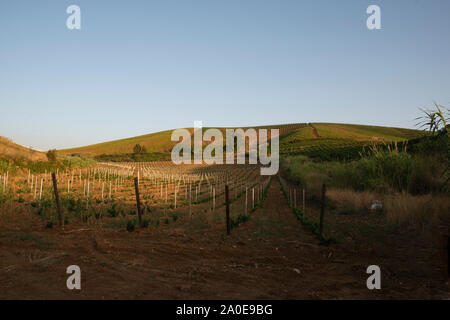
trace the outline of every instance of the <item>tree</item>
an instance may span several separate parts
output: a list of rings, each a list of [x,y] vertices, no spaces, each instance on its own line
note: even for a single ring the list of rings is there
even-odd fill
[[[57,154],[55,149],[51,150],[50,150],[46,153],[47,159],[51,162],[56,162],[57,160]]]
[[[147,153],[146,147],[144,146],[139,145],[141,144],[136,144],[133,148],[133,153],[136,154],[140,154]]]
[[[136,144],[133,148],[133,153],[138,154],[142,152],[142,148],[140,144]]]

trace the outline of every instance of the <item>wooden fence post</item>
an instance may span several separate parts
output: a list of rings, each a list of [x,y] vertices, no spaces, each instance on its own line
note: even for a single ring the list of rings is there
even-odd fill
[[[90,189],[90,180],[88,180],[87,185],[87,192],[86,205],[86,209],[87,211],[89,207],[89,203]]]
[[[248,194],[247,195],[248,191],[247,193],[248,190],[246,185],[245,190],[245,213],[247,216],[248,208],[248,198],[247,196]]]
[[[55,173],[53,171],[52,176],[52,178],[54,190],[55,198],[57,209],[59,219],[59,223],[60,227],[64,228],[63,223],[63,219],[60,201],[59,197],[58,190],[57,182]]]
[[[40,191],[39,197],[39,201],[41,202],[42,196],[43,182],[43,178],[41,178]]]
[[[296,209],[297,208],[296,203],[296,198],[297,200],[296,194],[296,190],[294,187],[294,208]]]
[[[322,236],[323,228],[323,221],[324,217],[325,203],[326,185],[324,183],[322,186],[322,197],[321,206],[320,217],[319,228],[319,232]]]
[[[227,185],[225,185],[225,192],[226,210],[226,221],[227,235],[230,235],[230,219],[229,196],[229,186]]]
[[[176,210],[177,206],[177,186],[175,186],[174,189],[174,207]]]
[[[215,210],[215,187],[212,188],[213,196],[213,200],[212,198],[213,204],[213,208],[212,210],[214,214]]]
[[[139,182],[138,178],[135,177],[134,180],[135,187],[136,199],[138,215],[138,218],[140,227],[142,227],[142,221],[141,212],[142,214],[140,201],[139,188]]]
[[[254,209],[254,186],[252,189],[252,209]]]
[[[191,220],[192,218],[192,190],[191,183],[189,183],[189,216]]]
[[[303,202],[302,207],[303,215],[305,215],[305,189],[303,189],[302,192],[302,196],[303,200],[302,198]]]

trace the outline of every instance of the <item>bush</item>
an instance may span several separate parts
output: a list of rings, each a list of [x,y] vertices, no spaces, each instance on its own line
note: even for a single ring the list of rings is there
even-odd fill
[[[62,162],[65,167],[70,167],[68,168],[77,167],[87,167],[95,165],[97,162],[93,159],[81,157],[82,156],[76,155],[69,156],[67,155],[63,155],[64,158]]]
[[[411,173],[408,179],[408,186],[407,188],[409,193],[417,195],[430,193],[439,191],[441,187],[445,182],[442,173],[442,169],[440,163],[435,161],[435,158],[427,157],[428,158],[421,157],[417,157],[413,163]]]
[[[235,228],[240,225],[238,224],[244,223],[250,220],[250,215],[243,214],[239,214],[236,219],[230,218],[230,224],[231,228]]]
[[[412,166],[412,158],[410,154],[404,152],[384,150],[375,152],[372,156],[365,157],[359,161],[359,165],[362,181],[365,187],[380,192],[388,192],[390,188],[398,191],[402,191],[407,189],[408,178],[411,172]]]
[[[48,160],[53,163],[57,162],[57,155],[56,150],[51,150],[47,151],[46,155]]]
[[[135,220],[128,220],[127,223],[126,228],[128,232],[131,232],[135,230],[136,222]]]
[[[281,162],[284,175],[291,181],[308,190],[307,196],[314,199],[320,196],[321,187],[324,182],[331,188],[350,189],[357,191],[371,190],[382,193],[397,192],[402,192],[406,191],[412,194],[422,194],[443,191],[445,184],[445,175],[446,163],[436,156],[414,155],[395,149],[386,148],[373,151],[359,160],[348,162],[314,162],[303,156],[297,157],[289,157]]]
[[[139,145],[141,144],[136,144],[133,148],[133,153],[136,154],[140,154],[147,153],[146,147],[144,146]]]
[[[149,219],[143,219],[142,222],[142,228],[147,228],[150,224],[151,220]]]
[[[107,209],[108,214],[112,217],[117,217],[119,213],[119,212],[116,207],[118,205],[115,203],[113,203],[111,207]]]
[[[82,206],[81,200],[80,199],[76,200],[74,198],[68,197],[63,197],[62,199],[62,203],[63,207],[66,207],[69,212],[73,212],[76,211],[77,208]]]

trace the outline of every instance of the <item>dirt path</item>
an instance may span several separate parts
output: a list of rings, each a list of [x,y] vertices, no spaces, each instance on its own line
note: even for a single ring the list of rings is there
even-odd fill
[[[165,227],[138,230],[132,233],[83,225],[75,226],[63,233],[57,230],[45,230],[41,227],[25,231],[33,234],[36,238],[11,241],[8,235],[18,233],[4,232],[0,238],[0,299],[156,299],[286,299],[403,298],[411,296],[411,288],[396,288],[393,279],[396,275],[382,275],[386,289],[373,291],[366,289],[366,267],[372,263],[370,252],[362,253],[343,245],[319,246],[316,238],[302,227],[289,208],[282,193],[278,179],[274,178],[269,188],[264,207],[255,211],[250,220],[234,229],[229,237],[225,236],[223,223],[219,223],[213,228],[191,233],[186,231],[182,221]],[[82,273],[82,291],[69,291],[66,287],[66,267],[73,264],[80,266]],[[425,297],[422,291],[417,297]]]
[[[311,127],[312,131],[312,133],[315,138],[320,138],[320,134],[319,136],[317,129],[311,124],[307,124]]]
[[[303,228],[290,209],[282,192],[278,179],[273,179],[264,207],[256,212],[249,223],[239,228],[234,237],[241,237],[243,242],[247,236],[261,245],[255,245],[252,251],[259,251],[259,255],[268,257],[271,253],[270,276],[274,281],[267,283],[276,294],[270,298],[293,299],[328,299],[351,298],[375,298],[380,296],[366,288],[366,266],[345,253],[339,245],[329,246],[320,246],[316,237],[311,233]]]

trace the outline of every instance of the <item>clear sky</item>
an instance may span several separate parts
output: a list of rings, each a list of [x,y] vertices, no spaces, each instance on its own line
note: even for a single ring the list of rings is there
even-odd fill
[[[432,106],[433,100],[450,107],[450,0],[301,1],[271,0],[157,0],[135,1],[65,0],[43,1],[1,0],[0,5],[0,135],[8,137],[19,143],[42,150],[79,146],[181,127],[192,127],[195,120],[202,120],[204,126],[245,126],[305,122],[337,122],[412,127],[419,107]],[[381,30],[368,30],[366,26],[366,9],[371,3],[381,6]],[[76,3],[81,9],[81,30],[69,30],[66,26],[66,7]]]

